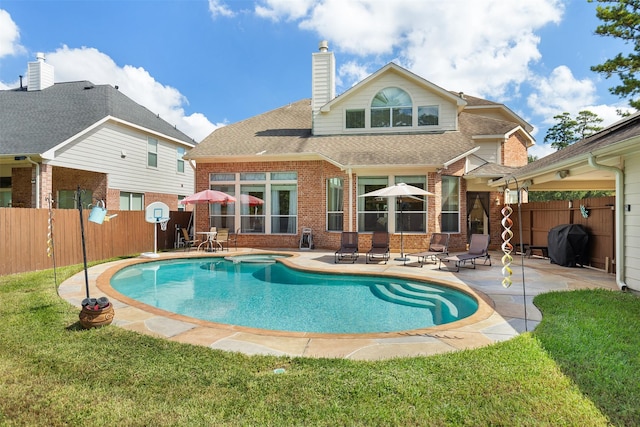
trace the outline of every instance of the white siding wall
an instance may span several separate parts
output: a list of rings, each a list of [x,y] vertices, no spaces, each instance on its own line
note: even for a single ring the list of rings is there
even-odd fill
[[[333,53],[329,52],[312,54],[312,98],[313,102],[312,109],[314,114],[324,105],[330,101],[335,97],[335,59]]]
[[[185,173],[177,173],[177,157],[176,150],[178,146],[174,143],[154,136],[158,141],[158,168],[147,168],[147,135],[139,131],[114,124],[105,124],[73,143],[67,145],[56,152],[56,159],[47,163],[55,166],[94,171],[108,174],[108,188],[140,193],[151,192],[181,195],[188,195],[194,193],[194,172],[189,164],[185,162]],[[126,157],[122,159],[121,154],[124,149]]]
[[[427,90],[423,87],[409,81],[394,73],[388,73],[364,87],[352,93],[346,98],[334,104],[329,113],[321,113],[316,116],[314,122],[314,135],[330,135],[354,133],[381,133],[388,132],[395,133],[399,131],[433,131],[456,130],[457,122],[457,112],[455,103],[440,97],[435,93]],[[391,86],[405,90],[412,98],[414,110],[414,126],[398,128],[370,128],[370,118],[369,109],[373,98],[378,91]],[[417,106],[439,105],[439,126],[417,126]],[[365,129],[345,129],[345,111],[349,109],[357,109],[362,107],[367,111],[365,115],[366,125]]]
[[[625,199],[624,203],[631,206],[631,210],[624,213],[625,259],[625,277],[628,287],[636,291],[640,291],[640,154],[636,154],[625,158],[625,180],[624,187]]]
[[[480,147],[475,153],[475,155],[487,161],[492,163],[501,164],[500,151],[500,142],[477,142],[476,145]]]

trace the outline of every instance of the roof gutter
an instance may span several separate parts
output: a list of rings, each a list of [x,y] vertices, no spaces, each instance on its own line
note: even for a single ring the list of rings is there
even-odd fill
[[[592,168],[608,171],[614,173],[616,178],[615,190],[616,194],[615,201],[615,214],[616,218],[615,225],[616,251],[616,285],[622,290],[627,290],[627,285],[624,280],[625,259],[624,242],[624,173],[621,168],[603,165],[597,163],[594,155],[589,152],[588,163]]]
[[[36,190],[36,208],[40,208],[40,165],[39,163],[34,161],[28,156],[26,156],[26,160],[30,163],[36,166],[35,180]]]

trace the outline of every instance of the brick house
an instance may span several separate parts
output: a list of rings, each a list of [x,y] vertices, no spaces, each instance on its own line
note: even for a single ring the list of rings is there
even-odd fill
[[[214,226],[239,230],[241,244],[259,247],[297,247],[303,226],[312,228],[315,247],[336,248],[342,231],[359,231],[361,250],[368,249],[371,232],[382,229],[390,232],[392,251],[400,249],[400,230],[404,235],[404,249],[423,249],[432,231],[451,233],[451,248],[464,249],[470,233],[490,234],[494,247],[500,240],[500,207],[496,201],[501,194],[487,183],[527,163],[527,149],[533,144],[532,127],[504,105],[446,90],[393,63],[388,64],[339,96],[335,96],[335,59],[326,42],[321,42],[319,52],[312,54],[312,98],[301,100],[240,122],[217,129],[184,157],[196,161],[196,192],[210,187],[233,195],[248,194],[264,200],[264,204],[256,206],[238,204],[198,206],[196,210],[196,228],[203,229]],[[394,200],[358,196],[400,182],[426,189],[436,195],[425,199],[404,199],[401,205]]]
[[[110,85],[95,85],[88,81],[53,83],[53,66],[46,63],[42,54],[38,54],[38,60],[28,64],[28,84],[15,89],[0,91],[0,207],[47,207],[51,199],[55,208],[76,208],[75,193],[79,185],[83,191],[83,202],[90,204],[102,199],[110,210],[141,210],[151,202],[160,201],[177,211],[179,199],[194,192],[194,169],[181,157],[196,144],[191,138],[144,107],[135,102]]]

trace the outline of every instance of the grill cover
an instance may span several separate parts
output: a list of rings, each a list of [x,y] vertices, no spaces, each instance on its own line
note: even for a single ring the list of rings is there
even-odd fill
[[[588,246],[589,236],[585,229],[579,224],[566,224],[557,226],[551,229],[548,234],[548,254],[551,262],[561,266],[574,267],[578,264],[582,266],[585,264],[588,253]]]

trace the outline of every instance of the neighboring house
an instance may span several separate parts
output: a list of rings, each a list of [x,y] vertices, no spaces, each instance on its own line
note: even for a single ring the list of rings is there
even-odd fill
[[[138,104],[110,85],[95,85],[88,81],[53,83],[53,66],[44,62],[44,56],[39,53],[37,61],[29,63],[28,85],[16,89],[0,91],[0,207],[48,207],[50,198],[56,208],[76,208],[75,193],[79,185],[83,191],[83,204],[94,204],[98,200],[104,200],[108,208],[114,210],[140,210],[150,203],[156,201],[165,202],[172,210],[179,210],[178,200],[194,192],[194,170],[183,158],[184,153],[196,145],[192,139],[144,107]]]
[[[320,42],[320,51],[312,54],[312,97],[216,130],[184,157],[196,161],[196,191],[210,188],[236,195],[247,194],[263,200],[263,204],[241,204],[198,206],[195,225],[201,230],[213,226],[240,230],[241,243],[263,247],[297,247],[303,226],[311,228],[315,247],[336,248],[342,231],[359,231],[361,250],[367,249],[369,236],[375,229],[392,232],[391,249],[400,250],[400,232],[404,235],[404,249],[424,249],[432,232],[452,233],[452,248],[464,249],[470,233],[491,234],[494,248],[500,241],[500,209],[497,189],[489,188],[488,181],[512,172],[513,168],[527,164],[527,148],[532,145],[531,126],[503,105],[443,89],[391,62],[339,96],[335,97],[335,59],[325,42]],[[401,182],[425,189],[436,195],[425,199],[404,199],[402,204],[384,198],[358,197],[368,192]]]
[[[616,279],[619,287],[640,291],[640,113],[637,113],[610,126],[587,138],[529,164],[505,179],[494,180],[491,184],[494,188],[504,188],[507,183],[513,189],[516,184],[531,191],[588,190],[615,190],[615,261]]]

